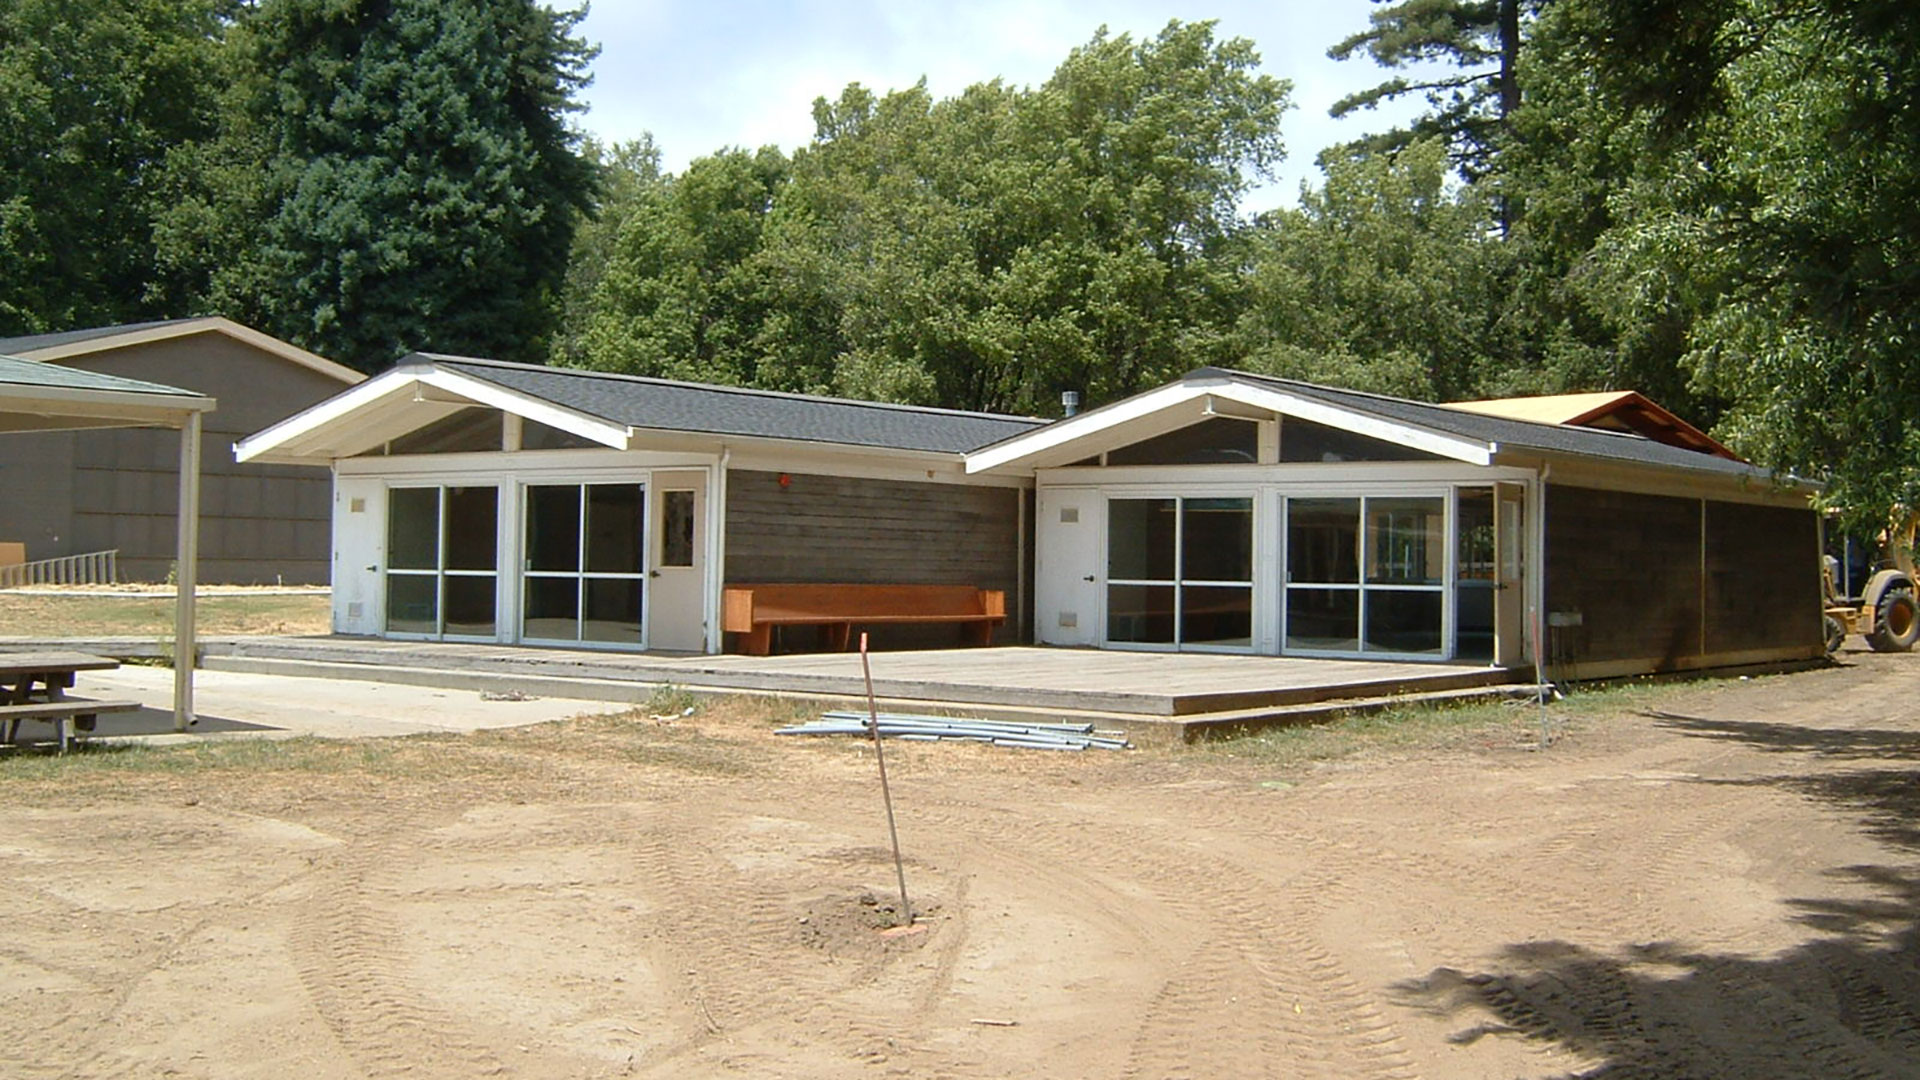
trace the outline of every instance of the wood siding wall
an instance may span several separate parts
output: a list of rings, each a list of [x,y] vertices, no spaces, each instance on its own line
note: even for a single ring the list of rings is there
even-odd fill
[[[996,640],[1016,640],[1017,613],[1020,490],[790,473],[790,483],[782,488],[778,473],[730,469],[727,482],[725,581],[729,583],[857,583],[964,584],[1006,592],[1010,621],[996,634]],[[898,626],[873,629],[875,648],[951,645],[957,636],[952,628]]]
[[[332,478],[327,469],[235,463],[232,443],[346,388],[344,383],[221,335],[207,333],[74,358],[65,365],[195,390],[217,398],[217,410],[205,416],[202,445],[202,508],[199,578],[208,583],[328,583]],[[118,548],[121,576],[134,581],[164,581],[175,557],[180,433],[170,430],[120,429],[103,431],[9,435],[0,441],[0,482],[36,492],[33,501],[0,507],[0,540],[25,541],[30,559]]]
[[[1637,661],[1641,671],[1671,670],[1742,661],[1740,654],[1771,652],[1819,654],[1817,521],[1813,511],[1548,485],[1546,503],[1546,606],[1549,616],[1578,613],[1579,625],[1549,628],[1550,664],[1575,667]]]

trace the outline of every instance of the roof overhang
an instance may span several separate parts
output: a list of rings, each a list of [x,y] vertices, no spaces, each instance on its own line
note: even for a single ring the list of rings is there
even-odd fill
[[[1251,384],[1224,375],[1184,379],[1005,440],[967,454],[967,472],[1029,472],[1034,469],[1059,467],[1216,416],[1257,419],[1292,416],[1475,465],[1491,465],[1498,445],[1318,401],[1274,387]]]
[[[134,427],[180,427],[194,414],[214,410],[216,399],[194,394],[171,395],[87,388],[72,388],[0,383],[0,432],[55,431]]]
[[[634,429],[429,363],[396,367],[234,444],[236,461],[290,464],[324,464],[365,453],[462,410],[477,407],[497,409],[617,450],[633,448]]]

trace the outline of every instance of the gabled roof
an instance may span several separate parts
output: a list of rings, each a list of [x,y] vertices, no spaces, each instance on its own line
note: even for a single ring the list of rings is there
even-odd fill
[[[1560,456],[1767,481],[1773,474],[1744,462],[1695,452],[1633,434],[1484,415],[1433,404],[1220,368],[1201,368],[1170,384],[968,453],[968,472],[1058,466],[1086,456],[1112,428],[1150,431],[1156,413],[1176,417],[1176,423],[1189,423],[1203,415],[1231,414],[1226,409],[1296,416],[1483,466],[1530,455]]]
[[[1447,403],[1447,407],[1483,414],[1542,423],[1630,431],[1660,442],[1726,458],[1739,459],[1730,449],[1666,409],[1634,390],[1611,391],[1492,399]]]
[[[350,457],[470,407],[497,408],[616,449],[633,449],[650,435],[703,436],[960,456],[964,450],[1042,425],[1037,419],[840,399],[417,352],[403,359],[397,367],[241,441],[235,448],[239,460],[312,461]]]
[[[0,353],[30,360],[51,361],[68,360],[125,347],[205,333],[218,333],[350,385],[366,379],[364,374],[279,339],[223,317],[211,316],[92,328],[0,339]]]
[[[212,411],[215,399],[184,389],[8,356],[0,355],[0,431],[45,431],[152,425],[177,426],[188,413]]]

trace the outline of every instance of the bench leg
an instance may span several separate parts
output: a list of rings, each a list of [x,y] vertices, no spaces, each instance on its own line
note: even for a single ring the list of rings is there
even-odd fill
[[[852,627],[850,623],[840,623],[836,624],[827,624],[822,627],[822,634],[828,651],[839,652],[847,651],[850,643]]]
[[[59,753],[63,755],[67,753],[73,739],[72,726],[72,717],[57,717],[55,721],[58,738]]]
[[[772,628],[771,624],[755,624],[750,631],[741,633],[739,641],[741,652],[746,655],[755,656],[766,656],[770,654]]]
[[[20,720],[16,718],[4,721],[4,735],[0,738],[0,742],[7,744],[12,744],[15,740]]]
[[[985,647],[991,645],[994,627],[992,623],[983,622],[981,623],[971,623],[963,625],[964,641],[968,644]]]

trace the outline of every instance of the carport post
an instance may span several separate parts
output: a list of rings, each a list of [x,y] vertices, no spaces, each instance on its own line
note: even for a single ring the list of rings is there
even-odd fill
[[[186,413],[181,426],[177,554],[174,668],[174,703],[175,731],[185,731],[193,722],[193,676],[197,653],[195,641],[195,597],[197,582],[197,541],[198,537],[200,448],[202,421],[201,412]]]

